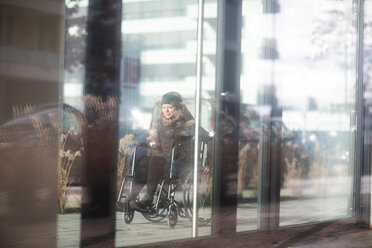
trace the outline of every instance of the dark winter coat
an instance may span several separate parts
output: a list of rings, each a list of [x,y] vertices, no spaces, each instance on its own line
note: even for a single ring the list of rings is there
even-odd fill
[[[162,156],[169,160],[171,159],[171,154],[173,147],[177,145],[175,152],[175,160],[186,163],[192,163],[193,159],[194,138],[195,130],[195,122],[192,118],[191,114],[187,111],[181,109],[176,112],[174,118],[170,120],[165,119],[165,117],[161,114],[159,119],[157,123],[157,133],[155,143],[155,149],[157,154],[153,154]],[[200,134],[202,142],[209,138],[208,134],[203,128]]]

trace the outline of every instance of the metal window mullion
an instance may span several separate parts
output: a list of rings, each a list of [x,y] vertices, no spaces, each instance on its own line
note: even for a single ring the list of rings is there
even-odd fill
[[[232,234],[236,232],[237,194],[237,182],[239,147],[238,138],[239,128],[240,99],[241,35],[242,9],[242,2],[234,0],[220,0],[218,3],[218,14],[216,62],[216,115],[215,123],[216,131],[214,144],[213,179],[212,235],[227,234]],[[229,119],[235,120],[230,124],[233,131],[221,128],[222,122]]]
[[[213,163],[212,172],[213,170],[212,201],[212,214],[211,231],[212,235],[216,235],[219,233],[220,219],[220,202],[221,180],[221,173],[220,152],[221,141],[220,137],[221,131],[221,123],[220,118],[221,114],[221,99],[222,87],[224,75],[223,65],[224,57],[224,39],[223,39],[225,31],[224,30],[225,27],[224,22],[225,16],[224,18],[225,0],[217,0],[217,21],[216,44],[216,72],[215,99],[216,101],[214,117],[214,130],[215,134],[214,139]]]
[[[116,197],[116,168],[118,141],[118,127],[120,84],[121,28],[122,0],[90,0],[88,7],[86,56],[85,65],[85,96],[85,108],[84,112],[86,122],[82,129],[84,148],[84,160],[82,171],[84,192],[83,196],[81,217],[80,240],[80,247],[91,247],[96,246],[115,247],[115,223],[116,213],[115,209]],[[104,121],[100,120],[102,114],[106,114],[99,108],[101,104],[110,108],[110,121]]]
[[[354,181],[355,212],[358,222],[362,221],[361,200],[361,180],[363,164],[363,122],[364,113],[363,86],[363,75],[364,41],[364,0],[357,0],[357,45],[356,64],[357,68],[356,75],[356,85],[357,89],[356,94],[356,133],[354,157]]]
[[[194,154],[194,162],[193,185],[193,206],[192,229],[192,237],[197,237],[198,235],[198,189],[198,177],[199,169],[198,171],[199,159],[199,144],[200,136],[199,138],[200,120],[200,107],[201,95],[202,73],[202,66],[203,44],[203,18],[204,4],[204,0],[198,0],[198,13],[197,44],[197,51],[196,86],[196,92],[195,123],[195,131]]]

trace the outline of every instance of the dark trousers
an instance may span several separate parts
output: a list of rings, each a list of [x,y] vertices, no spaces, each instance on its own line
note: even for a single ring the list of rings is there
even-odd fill
[[[146,156],[141,159],[138,163],[135,169],[134,182],[133,180],[132,190],[129,197],[129,200],[133,200],[136,199],[139,193],[142,189],[145,184],[147,185],[147,196],[151,200],[156,190],[157,185],[162,178],[164,174],[169,172],[169,165],[164,157],[154,156]]]
[[[156,190],[157,185],[162,178],[163,178],[164,174],[169,173],[169,165],[164,157],[155,156],[153,156],[149,158],[149,163],[147,177],[147,194],[150,198],[151,200]]]

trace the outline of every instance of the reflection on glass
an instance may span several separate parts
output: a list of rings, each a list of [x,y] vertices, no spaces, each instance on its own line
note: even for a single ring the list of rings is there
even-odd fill
[[[278,228],[276,227],[345,218],[354,215],[354,154],[356,70],[355,65],[356,39],[354,1],[314,0],[244,0],[243,5],[241,89],[239,136],[237,231]],[[44,0],[47,4],[34,7],[20,2],[1,4],[0,75],[0,229],[8,232],[0,240],[1,244],[40,246],[45,237],[56,242],[56,247],[79,247],[80,235],[82,194],[81,169],[85,149],[82,142],[82,130],[87,128],[82,112],[91,109],[101,109],[94,124],[114,124],[117,103],[115,98],[102,99],[92,96],[84,96],[86,36],[86,18],[89,0],[65,0],[65,33],[61,29],[63,7],[58,1]],[[136,245],[191,237],[191,218],[193,214],[193,181],[191,171],[195,109],[197,1],[193,0],[123,0],[120,95],[119,137],[103,137],[107,140],[119,139],[117,177],[116,246]],[[201,110],[202,142],[200,154],[202,164],[199,193],[199,236],[210,236],[212,178],[211,173],[211,142],[214,132],[214,108],[221,103],[215,102],[217,0],[205,0],[202,103]],[[366,151],[370,143],[372,38],[371,31],[372,16],[366,10],[364,47],[365,63],[365,119]],[[222,129],[236,138],[237,123],[222,112]],[[372,8],[372,0],[365,0],[365,10]],[[61,63],[62,46],[65,56],[63,74]],[[157,156],[158,145],[167,156]],[[172,99],[164,100],[163,95],[171,91]],[[100,138],[93,143],[97,147],[104,139]],[[229,152],[229,146],[222,152]]]
[[[117,187],[118,196],[116,230],[116,246],[130,245],[187,238],[191,238],[192,196],[192,176],[186,173],[175,181],[169,179],[178,169],[180,160],[163,173],[164,183],[157,186],[151,204],[147,204],[148,192],[154,186],[148,182],[155,179],[148,176],[155,166],[159,165],[154,156],[154,148],[163,142],[167,135],[158,130],[165,125],[164,118],[162,96],[170,91],[181,95],[181,103],[185,112],[181,112],[180,118],[189,121],[194,119],[195,107],[197,28],[197,2],[186,0],[127,1],[123,0],[122,33],[121,86],[121,99],[119,121],[119,149]],[[213,118],[212,98],[214,94],[215,54],[215,22],[204,22],[204,42],[209,44],[205,50],[203,60],[204,66],[201,111],[201,125],[208,140],[213,134]],[[211,176],[206,172],[200,179],[200,219],[199,236],[210,235],[211,193]],[[172,164],[172,154],[177,158],[179,147],[175,147],[174,153],[162,144],[162,150],[171,151],[166,157],[165,168]],[[215,1],[207,1],[210,6],[206,15],[215,20],[217,11]],[[203,161],[208,165],[208,150],[207,145],[202,153]],[[165,128],[166,132],[173,132],[177,141],[177,130]],[[193,151],[184,162],[189,162]],[[190,131],[191,137],[194,132],[192,124]],[[184,168],[190,167],[191,163],[185,163]],[[163,235],[165,229],[168,235]],[[132,161],[135,165],[132,170]]]
[[[0,247],[31,247],[56,246],[56,222],[57,192],[58,138],[62,128],[61,118],[64,110],[59,103],[62,67],[61,61],[63,61],[61,49],[63,42],[61,38],[63,18],[62,13],[63,5],[59,2],[46,0],[42,6],[30,5],[26,2],[2,1],[0,5],[0,21],[1,25],[0,38]]]
[[[66,110],[63,113],[62,123],[63,127],[60,136],[58,174],[57,188],[58,186],[58,204],[57,227],[57,247],[78,247],[80,243],[81,210],[82,202],[82,171],[84,150],[82,139],[82,130],[84,126],[84,120],[83,113],[84,107],[83,103],[84,71],[85,64],[84,64],[86,44],[86,21],[88,5],[87,1],[81,0],[65,0],[65,8],[64,67],[62,91],[62,97],[63,105]]]
[[[280,225],[287,225],[315,221],[343,218],[351,215],[353,210],[352,197],[353,173],[354,168],[353,157],[355,115],[354,111],[355,101],[355,48],[356,32],[353,17],[353,1],[334,2],[330,1],[311,7],[304,4],[300,6],[295,1],[285,1],[287,10],[282,17],[277,17],[277,33],[290,33],[286,30],[291,30],[291,36],[283,40],[283,49],[289,38],[300,47],[292,45],[293,49],[284,49],[281,55],[283,63],[277,63],[277,80],[282,90],[283,122],[290,132],[295,134],[294,140],[283,141],[284,154],[286,159],[283,164],[283,185],[281,191]],[[297,26],[307,27],[300,30],[293,30],[290,22],[296,19]],[[299,72],[290,76],[285,73],[287,69]],[[302,48],[303,52],[296,52],[296,48]],[[302,209],[295,213],[289,209]],[[296,65],[283,61],[294,61]],[[299,25],[298,17],[302,17]]]
[[[372,57],[372,38],[371,40],[372,34],[372,15],[369,11],[365,11],[364,16],[364,66],[363,70],[364,82],[363,82],[365,86],[364,91],[364,98],[365,102],[364,122],[365,143],[364,141],[365,150],[371,150],[371,145],[372,141],[371,136],[372,127],[371,123],[372,117],[371,119],[372,110],[371,106],[372,100],[371,90],[372,90],[372,79],[371,75]],[[364,163],[368,169],[371,162],[371,157],[369,153],[365,153],[364,158]],[[364,2],[365,6],[364,9],[372,9],[372,0],[368,0]],[[372,215],[369,216],[369,221],[372,221]],[[366,191],[368,192],[372,192],[372,188]],[[367,179],[369,177],[364,177]]]
[[[265,175],[257,173],[265,166],[265,158],[276,159],[278,164],[271,164],[270,172],[275,168],[277,185],[280,189],[280,208],[270,210],[281,225],[287,225],[343,218],[351,215],[352,205],[354,125],[355,85],[355,44],[356,36],[353,18],[353,1],[323,1],[316,4],[312,1],[277,0],[279,8],[275,11],[261,12],[262,1],[245,1],[243,11],[245,22],[243,29],[244,37],[242,48],[244,64],[242,82],[241,122],[243,123],[241,139],[246,139],[249,126],[256,142],[241,142],[239,185],[240,199],[238,214],[250,216],[250,220],[244,221],[238,218],[238,230],[247,230],[259,227],[263,228],[262,223],[255,223],[255,204],[257,195],[262,198],[265,193],[255,178],[257,174],[263,185],[274,182],[265,180]],[[280,147],[273,153],[272,146],[269,154],[265,152],[265,146],[259,148],[257,137],[280,143]],[[273,135],[272,122],[280,129],[275,131],[278,135],[274,140],[266,135]]]

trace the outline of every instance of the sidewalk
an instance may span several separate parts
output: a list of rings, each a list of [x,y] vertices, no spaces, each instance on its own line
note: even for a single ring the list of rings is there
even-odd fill
[[[286,245],[279,247],[295,248],[293,247],[300,248],[320,248],[324,247],[331,248],[372,248],[372,230],[361,229],[357,229],[352,231],[337,234],[337,235],[321,237],[321,236],[316,237],[314,240],[310,240],[301,242],[294,243]]]
[[[140,213],[136,212],[132,224],[127,224],[123,221],[122,212],[116,212],[116,238],[115,243],[116,247],[151,244],[155,244],[159,242],[172,241],[191,238],[192,230],[192,223],[187,219],[179,218],[177,225],[174,229],[169,228],[166,219],[159,223],[152,223],[145,219]],[[282,201],[281,206],[280,226],[295,226],[307,223],[315,223],[330,220],[342,219],[347,217],[347,197],[343,196],[336,196],[331,198],[297,199]],[[361,229],[354,229],[351,231],[337,234],[337,236],[332,236],[332,231],[325,234],[321,232],[316,232],[310,235],[314,240],[305,241],[307,237],[295,240],[288,232],[288,238],[282,237],[277,238],[280,242],[276,244],[266,242],[267,237],[262,238],[265,244],[261,243],[258,247],[338,247],[342,248],[357,247],[372,247],[372,231]],[[80,213],[58,215],[58,234],[57,239],[59,248],[79,247],[80,233]],[[257,203],[247,203],[239,204],[237,211],[237,234],[253,231],[257,229]],[[199,236],[210,236],[211,232],[211,225],[199,227]],[[247,240],[242,239],[240,244],[247,248]],[[210,215],[210,208],[206,207],[203,214]],[[233,241],[234,247],[240,247],[238,239]],[[71,203],[74,202],[72,197]]]
[[[167,240],[175,240],[191,238],[191,223],[185,219],[180,219],[175,229],[170,229],[165,221],[158,223],[151,223],[143,218],[140,214],[136,214],[132,224],[124,224],[121,212],[117,212],[116,229],[116,237],[115,246],[120,247],[136,245],[143,245],[161,242]],[[324,247],[331,248],[372,248],[372,230],[356,228],[351,230],[335,234],[327,232],[320,231],[312,234],[308,237],[302,238],[302,241],[295,241],[291,238],[282,240],[276,244],[261,243],[258,240],[257,248],[261,247],[264,248],[270,247],[275,248],[320,248]],[[62,248],[68,248],[79,247],[80,233],[80,214],[66,214],[58,216],[58,226],[57,247]],[[249,245],[248,240],[240,239],[237,237],[232,244],[231,242],[229,247],[254,247]],[[210,236],[210,226],[206,226],[199,229],[200,236]],[[228,239],[224,241],[229,243]]]

